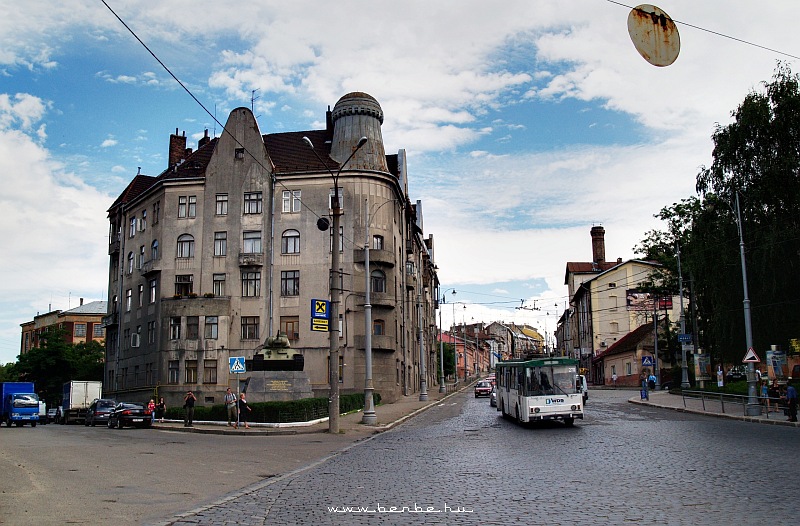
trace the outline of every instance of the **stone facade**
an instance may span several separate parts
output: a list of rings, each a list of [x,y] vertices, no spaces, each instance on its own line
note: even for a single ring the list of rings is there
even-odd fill
[[[220,138],[202,138],[196,151],[186,148],[185,135],[170,136],[170,167],[157,177],[137,175],[109,210],[110,240],[108,335],[105,392],[122,400],[166,396],[168,405],[180,405],[184,391],[192,388],[201,406],[220,402],[226,387],[243,387],[252,374],[229,374],[229,357],[251,358],[268,337],[280,331],[288,335],[292,348],[303,354],[308,387],[317,396],[328,396],[329,332],[311,330],[313,300],[328,300],[332,233],[319,220],[331,216],[332,174],[337,174],[343,213],[341,217],[340,272],[333,281],[343,288],[338,322],[331,319],[331,326],[340,329],[340,393],[363,392],[365,380],[365,279],[371,279],[373,374],[375,389],[386,402],[419,391],[421,351],[426,356],[428,387],[436,383],[435,291],[438,282],[433,263],[433,236],[423,237],[422,202],[409,200],[405,151],[386,156],[380,132],[384,114],[375,98],[363,93],[346,94],[326,116],[326,129],[262,135],[250,109],[233,109]],[[306,381],[293,376],[288,384],[305,386],[288,391],[307,394]],[[369,141],[342,167],[361,136]],[[364,243],[370,243],[370,268],[365,270]],[[264,399],[286,399],[286,390],[272,396],[265,387]],[[281,380],[277,373],[264,386]]]

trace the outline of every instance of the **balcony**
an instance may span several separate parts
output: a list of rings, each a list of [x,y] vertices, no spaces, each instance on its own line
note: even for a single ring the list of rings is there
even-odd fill
[[[370,292],[370,303],[372,307],[379,308],[385,308],[392,309],[396,307],[397,301],[393,296],[387,293],[382,293]]]
[[[143,263],[140,268],[140,272],[143,276],[147,277],[151,275],[155,274],[161,271],[160,266],[158,264],[158,260],[150,260]]]
[[[373,351],[381,351],[392,352],[396,350],[397,344],[394,337],[387,335],[372,335],[371,344]],[[354,338],[354,344],[357,349],[365,349],[365,335],[356,335]]]
[[[261,253],[239,253],[239,267],[259,267],[263,266],[264,255]]]
[[[395,266],[394,260],[394,256],[392,252],[387,250],[376,250],[370,249],[370,263],[379,265],[391,268]],[[354,251],[354,262],[363,264],[365,260],[365,249],[359,249]]]
[[[111,239],[109,245],[109,250],[108,254],[111,255],[119,253],[120,249],[120,241],[118,236],[114,236],[114,239]]]
[[[112,327],[118,325],[118,313],[115,312],[111,314],[103,317],[101,322],[103,327]]]

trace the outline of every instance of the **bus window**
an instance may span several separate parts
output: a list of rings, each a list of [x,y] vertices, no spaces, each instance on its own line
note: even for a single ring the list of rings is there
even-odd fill
[[[541,388],[539,381],[537,372],[535,368],[527,369],[528,374],[527,391],[526,396],[538,396],[543,394]]]
[[[540,374],[541,389],[543,390],[545,394],[553,394],[553,389],[552,384],[548,375],[546,369],[542,368]]]

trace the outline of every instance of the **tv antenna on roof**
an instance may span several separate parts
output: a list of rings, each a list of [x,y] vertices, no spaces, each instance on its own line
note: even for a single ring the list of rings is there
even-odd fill
[[[677,27],[673,20],[664,11],[657,7],[649,4],[641,4],[630,11],[628,18],[628,32],[633,43],[640,55],[651,64],[661,67],[671,65],[677,59],[680,49],[680,39]]]
[[[255,113],[254,108],[254,104],[255,100],[259,100],[257,99],[261,97],[255,97],[255,92],[259,90],[258,89],[255,89],[251,90],[251,110],[254,114]]]

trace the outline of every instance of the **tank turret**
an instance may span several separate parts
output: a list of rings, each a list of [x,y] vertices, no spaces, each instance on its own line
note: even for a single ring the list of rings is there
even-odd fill
[[[304,356],[298,351],[291,348],[289,340],[286,334],[279,332],[276,336],[267,338],[263,344],[257,348],[254,354],[253,359],[248,369],[254,371],[302,371],[304,367]]]

